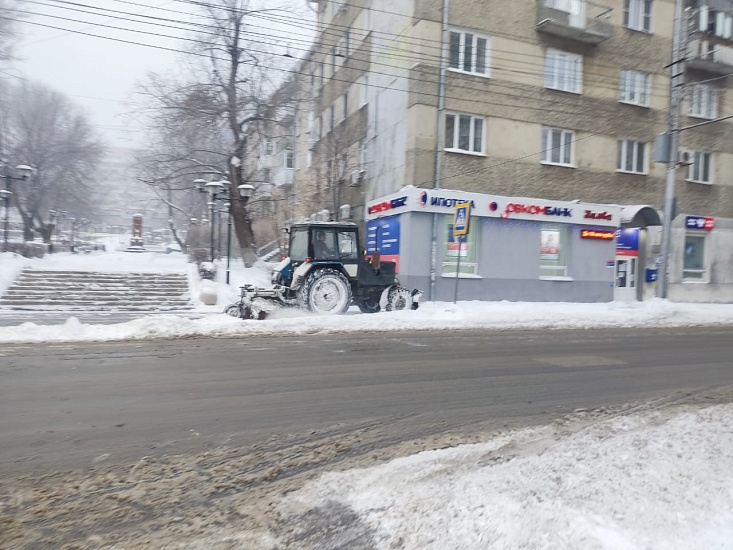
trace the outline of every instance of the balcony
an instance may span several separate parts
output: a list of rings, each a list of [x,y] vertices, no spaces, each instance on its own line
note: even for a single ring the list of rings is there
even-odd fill
[[[541,32],[577,41],[586,44],[598,44],[610,38],[612,29],[610,21],[610,15],[612,8],[583,0],[539,0],[537,4],[537,16],[536,29]]]
[[[688,47],[687,64],[688,68],[707,72],[719,75],[733,74],[733,47],[724,45],[719,43],[715,44],[709,40],[703,39],[695,39],[690,41]]]
[[[689,68],[703,71],[719,75],[725,75],[733,73],[733,14],[722,8],[728,5],[709,1],[690,11],[690,22],[691,38],[688,43],[687,64]]]

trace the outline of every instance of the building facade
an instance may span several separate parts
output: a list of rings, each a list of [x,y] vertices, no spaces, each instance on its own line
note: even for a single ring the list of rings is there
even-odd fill
[[[471,192],[624,205],[645,204],[661,210],[664,204],[666,164],[655,163],[655,137],[669,129],[672,67],[678,67],[684,76],[679,122],[680,162],[676,174],[676,211],[722,220],[733,217],[733,119],[725,119],[733,110],[728,74],[733,71],[733,0],[685,0],[679,35],[685,64],[672,59],[676,0],[522,0],[509,3],[499,0],[321,0],[317,1],[318,38],[298,68],[298,93],[291,132],[293,147],[293,202],[286,217],[348,217],[359,223],[365,219],[365,204],[409,185],[427,189],[446,188]],[[649,251],[658,254],[657,243]],[[670,284],[682,281],[670,276]]]

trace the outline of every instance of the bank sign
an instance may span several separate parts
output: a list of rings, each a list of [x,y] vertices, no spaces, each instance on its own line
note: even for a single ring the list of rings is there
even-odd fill
[[[618,228],[620,224],[620,207],[587,203],[500,196],[443,189],[424,189],[409,186],[394,194],[367,203],[367,219],[408,212],[442,213],[452,215],[459,204],[470,204],[472,216],[489,217],[512,220],[554,221],[555,222]]]

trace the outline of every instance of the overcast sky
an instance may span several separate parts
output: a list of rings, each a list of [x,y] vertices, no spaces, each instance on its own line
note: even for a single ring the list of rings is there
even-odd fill
[[[109,144],[115,146],[136,146],[142,142],[139,132],[122,114],[133,108],[135,84],[149,72],[165,73],[174,70],[177,59],[182,55],[175,52],[79,34],[86,33],[176,50],[185,48],[182,38],[192,34],[175,28],[167,28],[160,25],[185,26],[177,21],[187,22],[196,21],[195,9],[189,2],[180,0],[75,0],[74,4],[53,0],[18,0],[18,9],[32,11],[36,14],[18,26],[22,34],[16,48],[17,61],[14,65],[13,74],[40,81],[63,93],[87,110],[92,120]],[[287,4],[300,11],[299,19],[280,32],[273,23],[263,20],[257,22],[275,44],[282,43],[282,48],[297,56],[305,47],[308,34],[302,27],[306,0],[279,0],[278,5]],[[122,18],[142,19],[134,14],[175,20],[175,22],[146,19],[154,25],[128,21]],[[119,30],[102,25],[168,35],[164,37]],[[302,36],[292,41],[276,37],[284,34]],[[128,13],[103,12],[104,9]]]

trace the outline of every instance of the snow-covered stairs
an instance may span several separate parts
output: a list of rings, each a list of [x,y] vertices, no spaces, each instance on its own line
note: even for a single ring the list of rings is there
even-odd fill
[[[172,312],[192,309],[186,275],[171,273],[114,273],[79,271],[58,271],[25,269],[0,299],[0,308],[19,310],[84,310],[107,311],[168,311]]]

